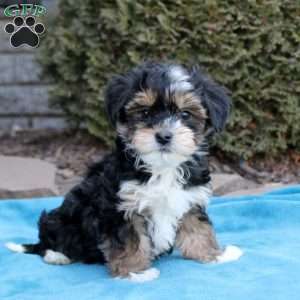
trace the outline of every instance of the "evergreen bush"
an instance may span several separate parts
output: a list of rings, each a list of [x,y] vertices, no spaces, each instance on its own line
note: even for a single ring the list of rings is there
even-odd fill
[[[222,0],[87,0],[60,0],[59,5],[59,14],[48,31],[42,46],[41,61],[45,74],[53,79],[54,85],[51,94],[51,102],[64,110],[72,122],[76,124],[83,122],[91,133],[108,141],[111,140],[111,131],[103,111],[102,92],[105,85],[112,74],[121,72],[146,59],[173,60],[185,63],[197,63],[203,66],[211,76],[231,90],[233,101],[233,111],[226,131],[217,143],[220,148],[228,153],[247,158],[257,154],[270,155],[274,156],[285,151],[289,148],[300,150],[300,1],[276,0],[244,1]]]

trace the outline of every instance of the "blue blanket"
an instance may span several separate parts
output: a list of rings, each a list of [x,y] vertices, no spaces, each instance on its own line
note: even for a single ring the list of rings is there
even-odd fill
[[[223,299],[238,300],[247,299],[300,300],[300,185],[289,188],[258,196],[253,196],[229,198],[214,198],[209,208],[209,213],[214,223],[221,245],[234,244],[242,248],[244,254],[238,261],[222,264],[201,264],[197,262],[183,259],[178,253],[162,258],[154,263],[155,267],[159,268],[161,272],[159,279],[141,284],[129,282],[125,280],[113,279],[109,276],[105,267],[97,265],[85,265],[78,263],[65,266],[56,266],[44,264],[39,256],[12,253],[2,246],[7,241],[22,242],[29,242],[36,241],[37,235],[36,222],[41,211],[45,208],[49,210],[59,205],[63,199],[59,198],[38,199],[22,201],[18,200],[0,201],[0,300],[34,300],[38,299],[69,300],[111,299],[154,300],[172,299],[211,300]]]

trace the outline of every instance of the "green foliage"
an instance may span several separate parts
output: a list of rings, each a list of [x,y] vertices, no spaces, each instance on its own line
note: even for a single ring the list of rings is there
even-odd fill
[[[229,153],[248,158],[256,154],[276,155],[283,152],[288,148],[300,149],[300,6],[299,1],[277,0],[247,0],[243,1],[223,0],[175,0],[169,1],[153,0],[60,0],[60,13],[53,26],[49,29],[43,45],[41,62],[44,68],[44,73],[53,79],[52,103],[61,107],[75,125],[84,122],[91,133],[108,141],[111,137],[111,132],[104,115],[102,103],[102,91],[108,79],[112,74],[124,71],[144,59],[167,59],[185,63],[196,62],[203,66],[214,78],[232,91],[233,111],[227,130],[218,141],[218,146]]]

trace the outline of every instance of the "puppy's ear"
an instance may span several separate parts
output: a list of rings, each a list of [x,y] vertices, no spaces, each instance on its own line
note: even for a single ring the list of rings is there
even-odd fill
[[[209,125],[213,128],[215,132],[221,132],[224,128],[227,120],[229,116],[231,105],[231,100],[228,94],[229,92],[226,88],[219,85],[202,72],[200,68],[197,66],[191,69],[191,79],[196,89],[197,94],[203,102],[204,107],[207,109],[209,118]]]
[[[117,121],[121,118],[122,111],[127,102],[130,98],[131,87],[131,83],[128,77],[124,75],[119,75],[112,78],[108,84],[105,93],[105,108],[111,123],[115,128]]]

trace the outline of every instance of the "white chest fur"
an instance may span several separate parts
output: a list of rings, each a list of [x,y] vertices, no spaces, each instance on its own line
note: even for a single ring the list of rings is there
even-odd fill
[[[174,243],[178,224],[182,216],[193,206],[197,204],[206,207],[211,192],[209,188],[204,186],[198,186],[187,189],[183,189],[183,184],[181,172],[176,169],[167,169],[159,173],[154,174],[146,184],[141,184],[136,181],[127,181],[122,183],[118,194],[123,201],[119,207],[120,210],[125,212],[125,215],[129,218],[134,213],[138,213],[144,215],[148,221],[148,232],[152,239],[154,246],[154,254],[157,255],[168,250]]]

